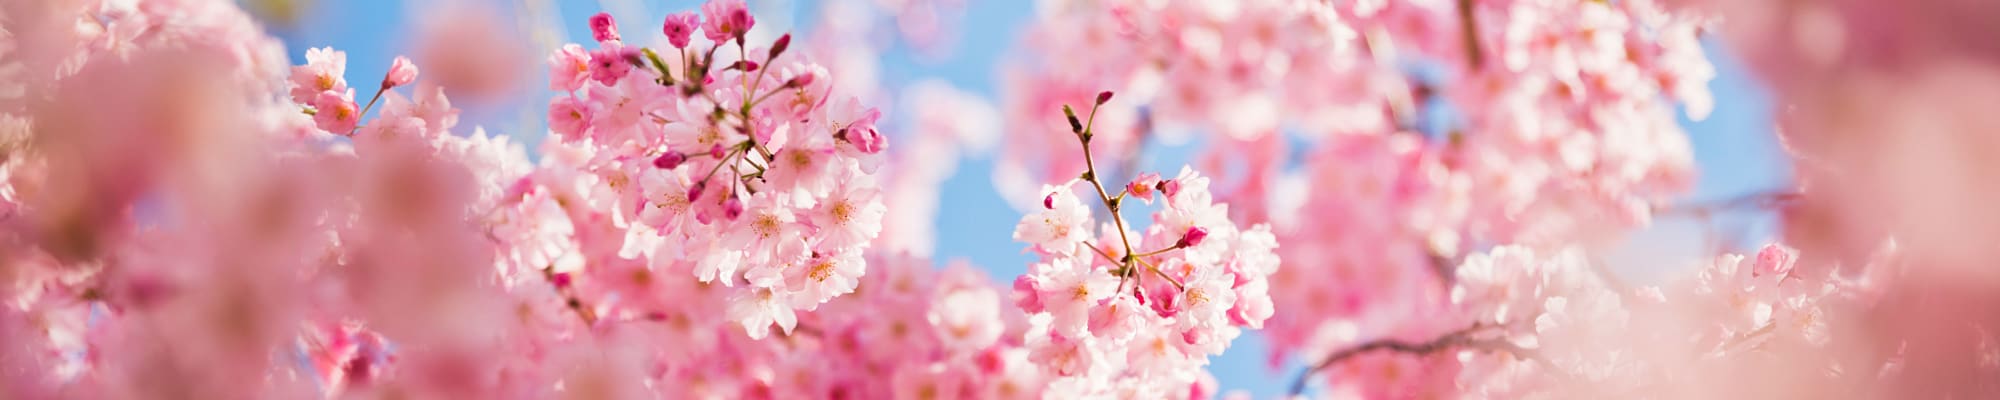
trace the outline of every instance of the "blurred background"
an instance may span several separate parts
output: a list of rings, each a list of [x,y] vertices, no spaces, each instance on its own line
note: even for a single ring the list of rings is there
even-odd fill
[[[1000,101],[999,67],[1011,56],[1022,27],[1035,18],[1039,2],[1015,0],[836,0],[828,1],[750,0],[757,22],[751,41],[766,41],[791,31],[802,46],[853,46],[816,51],[857,53],[836,76],[852,76],[851,70],[872,69],[875,91],[861,95],[865,101],[883,109],[885,130],[895,142],[928,133],[916,129],[910,103],[901,98],[913,87],[936,87],[941,83],[996,104]],[[546,134],[546,100],[556,93],[547,90],[544,57],[559,44],[591,40],[585,19],[601,10],[614,15],[627,37],[655,37],[666,13],[699,9],[701,0],[485,0],[463,2],[508,23],[533,46],[520,63],[535,72],[515,90],[481,98],[452,100],[466,111],[462,125],[482,126],[489,134],[509,136],[533,151]],[[1768,91],[1715,38],[1704,38],[1705,49],[1719,71],[1711,85],[1716,104],[1714,112],[1703,121],[1680,120],[1691,140],[1700,175],[1695,189],[1682,200],[1693,205],[1790,188],[1793,176],[1776,140]],[[303,63],[306,48],[330,47],[347,52],[349,80],[368,82],[384,74],[394,56],[416,52],[410,39],[424,29],[460,16],[428,0],[243,0],[283,41],[293,64]],[[933,257],[938,264],[966,260],[989,272],[996,282],[1004,283],[1021,274],[1032,259],[1010,235],[1021,214],[996,189],[992,156],[975,147],[965,152],[941,187]],[[1726,208],[1712,215],[1661,214],[1649,229],[1628,237],[1607,259],[1634,280],[1656,279],[1715,251],[1749,252],[1778,235],[1778,217],[1762,207]],[[1279,396],[1302,367],[1298,360],[1273,360],[1261,337],[1253,332],[1241,338],[1209,367],[1224,390],[1245,390],[1259,398]],[[1177,172],[1196,143],[1149,144],[1141,170]],[[990,120],[989,140],[1007,140],[1009,123],[989,113],[964,117]],[[832,30],[859,34],[860,41],[815,40],[811,35]],[[833,20],[839,29],[820,29]]]

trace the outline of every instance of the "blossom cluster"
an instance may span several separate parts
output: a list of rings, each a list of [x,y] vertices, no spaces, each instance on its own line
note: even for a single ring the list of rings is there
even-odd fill
[[[789,53],[789,34],[767,47],[749,48],[745,35],[756,23],[741,1],[716,1],[703,6],[702,13],[682,12],[668,16],[661,29],[671,49],[652,49],[628,43],[609,14],[599,14],[590,21],[597,49],[568,44],[549,57],[550,88],[567,93],[549,102],[549,124],[565,146],[558,175],[539,183],[555,189],[584,175],[598,183],[571,195],[598,211],[572,217],[604,220],[579,223],[605,224],[617,257],[645,260],[656,271],[681,262],[694,265],[689,278],[722,286],[734,294],[729,313],[755,337],[763,337],[774,324],[789,334],[797,318],[793,310],[808,311],[837,296],[854,291],[865,268],[863,252],[880,232],[885,210],[874,176],[887,141],[876,125],[881,113],[835,91],[826,68]]]
[[[1796,250],[1772,243],[1751,258],[1727,253],[1661,285],[1628,285],[1606,274],[1577,248],[1549,251],[1507,245],[1466,257],[1446,303],[1421,326],[1381,338],[1346,337],[1341,348],[1307,356],[1320,360],[1309,372],[1329,381],[1331,393],[1362,398],[1390,398],[1416,395],[1492,397],[1601,396],[1644,392],[1667,397],[1709,397],[1748,393],[1853,396],[1833,387],[1879,390],[1881,383],[1899,379],[1903,351],[1873,354],[1853,352],[1857,330],[1837,328],[1865,318],[1881,297],[1879,293],[1902,267],[1892,246],[1857,275],[1814,276],[1799,273]],[[1769,381],[1814,382],[1796,387],[1767,387]],[[1803,365],[1836,366],[1828,369],[1797,368]],[[1989,373],[2000,369],[1998,364],[1980,367]],[[1294,393],[1307,383],[1302,376]]]
[[[879,113],[849,98],[833,103],[825,69],[784,58],[786,38],[729,67],[714,54],[741,40],[754,23],[741,1],[710,3],[703,18],[683,13],[664,28],[669,40],[686,45],[697,28],[709,36],[707,50],[671,67],[646,50],[620,45],[608,16],[597,18],[603,54],[570,71],[603,72],[556,101],[599,119],[551,123],[557,133],[533,165],[520,146],[482,131],[455,135],[459,112],[444,94],[446,75],[420,80],[416,63],[398,56],[366,103],[357,102],[344,53],[330,48],[307,50],[304,64],[286,69],[277,43],[230,1],[13,2],[0,7],[0,73],[23,77],[0,101],[6,144],[0,239],[0,398],[264,397],[552,397],[583,393],[634,395],[668,379],[705,379],[717,361],[775,344],[759,340],[773,323],[791,331],[795,309],[809,309],[857,288],[865,249],[877,235],[885,211],[870,178],[886,142],[874,125]],[[662,341],[655,335],[677,332],[711,341]],[[764,390],[771,378],[744,375]],[[749,385],[723,396],[757,393]]]
[[[1655,2],[1461,1],[1316,2],[1274,0],[1234,2],[1166,1],[1057,2],[1030,28],[1021,50],[1033,54],[1099,54],[1103,57],[1022,57],[1010,68],[1006,111],[1012,118],[1088,97],[1092,87],[1116,87],[1137,106],[1109,107],[1098,122],[1111,157],[1134,157],[1152,142],[1199,140],[1198,166],[1217,175],[1216,195],[1232,202],[1231,219],[1240,223],[1273,222],[1286,260],[1305,267],[1280,270],[1271,292],[1280,310],[1269,331],[1278,353],[1324,354],[1349,337],[1389,337],[1428,330],[1427,316],[1448,308],[1453,271],[1465,254],[1500,244],[1557,247],[1647,224],[1654,210],[1693,181],[1687,137],[1676,124],[1676,102],[1697,120],[1710,111],[1707,83],[1714,74],[1695,37],[1703,20],[1687,12],[1668,12]],[[1003,151],[1000,186],[1019,187],[1026,177],[1055,178],[1079,167],[1080,157],[1040,150],[1068,134],[1060,124],[1035,124]]]
[[[1199,372],[1209,356],[1221,354],[1244,328],[1258,329],[1273,311],[1266,278],[1278,269],[1277,242],[1266,224],[1240,230],[1228,217],[1228,205],[1216,202],[1209,190],[1209,179],[1185,167],[1177,177],[1164,179],[1154,174],[1143,175],[1110,195],[1093,167],[1086,167],[1080,178],[1061,185],[1045,185],[1041,209],[1022,217],[1013,236],[1042,258],[1014,282],[1015,303],[1032,318],[1025,345],[1051,378],[1048,393],[1060,397],[1099,396],[1150,398],[1204,397]],[[1119,212],[1130,200],[1152,203],[1157,196],[1162,204],[1143,231],[1129,227]],[[1088,158],[1093,131],[1072,113],[1067,117]],[[1112,222],[1100,224],[1077,191],[1104,206]],[[1099,107],[1108,101],[1112,93],[1104,91],[1094,99]]]

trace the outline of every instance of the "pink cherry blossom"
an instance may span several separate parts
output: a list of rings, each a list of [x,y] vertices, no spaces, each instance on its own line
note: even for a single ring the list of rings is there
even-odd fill
[[[1047,193],[1045,203],[1047,207],[1024,219],[1017,226],[1014,233],[1015,240],[1027,243],[1044,251],[1067,253],[1089,237],[1089,210],[1070,190],[1055,186],[1044,186],[1043,191]]]
[[[766,337],[771,326],[775,324],[788,335],[798,322],[787,295],[768,290],[761,289],[743,293],[744,298],[734,299],[729,310],[730,319],[739,320],[751,339],[760,339]]]
[[[1100,271],[1077,265],[1067,258],[1058,258],[1034,269],[1047,271],[1047,279],[1036,288],[1044,310],[1054,318],[1052,328],[1063,336],[1075,338],[1087,336],[1089,311],[1101,301],[1117,294],[1118,279]]]
[[[879,191],[870,187],[851,183],[851,179],[839,179],[835,185],[815,207],[808,220],[824,234],[820,244],[824,246],[846,247],[858,245],[879,235],[882,222],[887,209],[881,202]],[[851,174],[840,178],[852,178]]]
[[[354,104],[352,90],[343,92],[327,91],[319,93],[312,103],[315,109],[314,119],[319,129],[329,132],[343,135],[354,130],[361,118],[359,105]]]
[[[627,48],[614,44],[609,47],[589,52],[591,79],[605,86],[615,86],[619,80],[630,74],[638,60],[640,54],[636,49]]]
[[[321,92],[345,92],[348,87],[344,76],[346,65],[346,53],[328,48],[316,48],[307,50],[306,57],[308,64],[292,67],[289,80],[291,86],[290,95],[293,102],[301,104],[314,104]]]
[[[600,43],[607,42],[615,42],[620,40],[615,21],[608,13],[602,12],[592,15],[589,19],[589,26],[591,30],[593,38]]]
[[[701,26],[700,17],[692,11],[686,11],[669,14],[664,20],[663,31],[672,46],[678,48],[686,48],[690,43],[691,37],[695,30]]]
[[[739,39],[754,26],[755,18],[750,14],[744,1],[740,0],[712,0],[702,6],[703,21],[702,30],[708,39],[718,45],[722,44],[732,39]]]
[[[590,123],[592,119],[592,111],[574,97],[557,97],[552,99],[549,108],[549,119],[552,131],[565,137],[580,138],[590,131]]]
[[[591,78],[592,66],[591,55],[580,46],[573,44],[567,44],[548,58],[548,62],[550,70],[550,89],[561,91],[575,91],[581,88]]]

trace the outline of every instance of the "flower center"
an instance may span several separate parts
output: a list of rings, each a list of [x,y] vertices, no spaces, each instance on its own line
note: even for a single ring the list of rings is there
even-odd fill
[[[834,270],[834,266],[832,262],[822,260],[814,264],[809,271],[809,277],[819,282],[823,282],[830,278]]]
[[[778,233],[780,223],[775,216],[769,214],[759,215],[753,226],[754,231],[761,237],[768,238]]]
[[[831,208],[830,212],[837,224],[845,225],[853,218],[853,206],[848,202],[843,200],[835,203]]]
[[[810,155],[803,151],[792,151],[791,154],[790,161],[794,166],[802,169],[811,166],[812,162]]]

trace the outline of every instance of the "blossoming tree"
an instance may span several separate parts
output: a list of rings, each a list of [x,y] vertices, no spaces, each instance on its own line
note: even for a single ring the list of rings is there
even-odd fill
[[[305,65],[286,65],[283,48],[232,2],[217,0],[63,0],[0,3],[0,346],[0,398],[1210,398],[1221,394],[1205,366],[1247,331],[1263,330],[1277,359],[1304,360],[1291,394],[1331,397],[1982,397],[2000,392],[1993,277],[1966,229],[1939,222],[1939,207],[1979,217],[1980,169],[1891,158],[1893,172],[1964,177],[1960,200],[1879,200],[1840,182],[1854,174],[1886,186],[1891,175],[1810,168],[1805,181],[1835,183],[1710,204],[1674,203],[1695,172],[1675,112],[1699,119],[1712,108],[1706,84],[1714,74],[1697,41],[1715,13],[1769,17],[1753,6],[1559,0],[1355,1],[1051,1],[1023,36],[1000,113],[1009,124],[996,183],[1026,208],[1007,244],[1035,257],[1024,275],[994,279],[962,263],[936,269],[924,258],[939,179],[963,132],[978,129],[980,101],[946,89],[920,90],[919,132],[892,135],[852,63],[857,54],[810,49],[861,36],[838,23],[795,49],[791,35],[752,41],[757,19],[742,0],[715,0],[652,24],[624,24],[603,13],[588,19],[592,43],[563,45],[546,54],[548,136],[531,162],[523,145],[460,123],[447,92],[494,92],[489,53],[393,59],[385,76],[350,86],[346,53],[329,47],[304,50]],[[1604,239],[1647,225],[1655,214],[1703,213],[1733,206],[1785,211],[1804,250],[1773,243],[1746,255],[1716,254],[1671,280],[1621,278],[1599,255]],[[1871,163],[1855,146],[1892,142],[1827,121],[1847,102],[1808,101],[1801,162]],[[1759,68],[1804,64],[1822,76],[1896,76],[1874,66],[1838,67],[1841,51],[1882,52],[1885,44],[1776,43]],[[1193,163],[1169,177],[1140,163],[1148,142],[1171,138],[1201,142]],[[1776,20],[1814,34],[1847,27],[1870,7],[1842,4]],[[937,1],[895,4],[911,40],[937,33]],[[1919,34],[1886,37],[1893,43],[1939,42],[1982,55],[1983,47]],[[1822,89],[1778,78],[1780,94],[1810,99]],[[1973,62],[1945,69],[1988,83],[1992,66]],[[477,23],[458,22],[433,41],[467,40]],[[1948,127],[1979,127],[1980,117],[1945,113]],[[1830,93],[1897,92],[1878,82]],[[1865,212],[1886,203],[1894,218]]]

